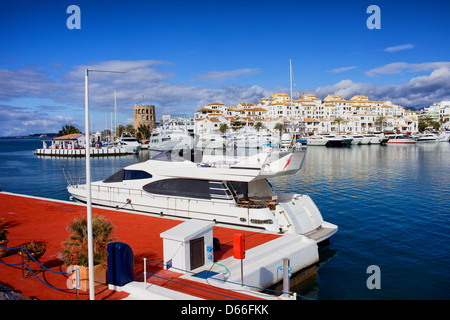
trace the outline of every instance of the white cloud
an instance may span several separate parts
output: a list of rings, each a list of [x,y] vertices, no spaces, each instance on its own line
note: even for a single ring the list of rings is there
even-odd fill
[[[378,86],[371,83],[356,83],[349,79],[343,80],[333,85],[316,88],[315,93],[320,97],[324,97],[328,94],[337,94],[346,99],[350,99],[353,95],[362,94],[367,95],[370,99],[377,100],[388,100],[406,107],[422,107],[430,105],[436,101],[448,100],[450,97],[450,66],[445,63],[435,63],[434,66],[438,67],[428,75],[413,78],[406,84]],[[426,70],[424,65],[419,66],[415,66],[417,69]],[[430,65],[426,65],[426,68],[430,68]]]
[[[355,66],[348,66],[350,67],[345,67],[333,69],[327,71],[327,72],[334,73],[340,73],[350,70],[357,68],[359,67]]]
[[[366,72],[366,75],[373,76],[383,74],[398,74],[406,72],[412,73],[413,72],[420,72],[434,70],[441,68],[450,67],[450,62],[435,62],[417,63],[395,62],[378,67],[370,70]]]
[[[174,81],[174,75],[166,70],[171,64],[167,62],[154,60],[124,61],[114,60],[75,66],[68,72],[57,75],[48,76],[54,71],[33,66],[28,69],[0,70],[0,84],[2,89],[0,93],[0,100],[7,101],[25,97],[30,99],[41,98],[51,100],[55,105],[62,104],[60,113],[56,107],[35,106],[29,109],[14,107],[17,112],[11,113],[17,117],[17,121],[11,122],[1,121],[3,134],[7,128],[22,127],[28,126],[30,133],[40,132],[45,127],[50,128],[53,122],[53,128],[59,129],[66,122],[84,123],[80,119],[84,114],[84,81],[85,69],[120,71],[127,72],[122,74],[91,72],[89,76],[89,88],[90,108],[93,117],[98,116],[102,119],[91,119],[98,126],[105,123],[104,113],[112,113],[114,104],[114,89],[117,89],[117,102],[119,123],[129,118],[134,104],[142,102],[142,95],[145,102],[155,104],[157,108],[157,116],[161,114],[163,109],[169,109],[175,113],[181,113],[192,114],[198,107],[210,102],[220,100],[227,104],[235,104],[242,101],[256,102],[270,93],[266,90],[257,86],[224,86],[217,88],[209,88],[204,86],[181,83]],[[256,69],[240,69],[218,74],[209,74],[210,79],[229,78],[260,72]],[[36,112],[32,117],[23,117],[24,113],[31,115]],[[36,131],[39,124],[43,125],[41,129]],[[78,129],[84,130],[82,123]],[[11,114],[6,117],[12,118]]]
[[[400,51],[413,49],[416,46],[413,44],[402,44],[404,45],[399,45],[385,48],[384,51],[389,52],[395,52]]]

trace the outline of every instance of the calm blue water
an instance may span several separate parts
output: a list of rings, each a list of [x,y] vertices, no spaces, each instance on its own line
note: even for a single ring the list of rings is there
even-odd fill
[[[450,272],[450,200],[450,143],[432,143],[418,145],[376,146],[355,146],[348,148],[309,147],[303,167],[296,175],[270,180],[276,189],[307,193],[311,196],[321,211],[324,219],[339,226],[339,231],[332,239],[330,245],[321,251],[321,261],[316,279],[309,286],[299,289],[300,294],[316,299],[449,299]],[[0,140],[0,190],[67,200],[65,170],[73,178],[85,177],[85,158],[73,159],[36,157],[31,151],[43,144],[38,140]],[[93,181],[105,178],[124,166],[148,159],[148,152],[142,153],[138,156],[91,158],[92,175]],[[378,265],[381,271],[381,289],[369,290],[365,283],[369,276],[366,272],[369,265]]]

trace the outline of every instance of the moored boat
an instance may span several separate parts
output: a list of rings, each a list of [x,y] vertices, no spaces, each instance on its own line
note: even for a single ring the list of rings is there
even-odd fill
[[[337,226],[323,220],[321,213],[310,197],[306,194],[286,193],[274,191],[266,178],[295,174],[300,168],[306,152],[279,152],[264,152],[248,157],[204,156],[196,154],[180,157],[178,153],[164,152],[145,162],[134,164],[124,168],[105,180],[92,183],[92,204],[122,208],[150,213],[193,219],[200,219],[264,229],[276,233],[295,233],[304,235],[318,242],[326,240],[337,231]],[[86,184],[70,184],[67,189],[75,200],[86,202]]]
[[[387,142],[389,144],[415,144],[416,142],[417,141],[410,136],[404,135],[395,135],[390,137],[389,138]]]

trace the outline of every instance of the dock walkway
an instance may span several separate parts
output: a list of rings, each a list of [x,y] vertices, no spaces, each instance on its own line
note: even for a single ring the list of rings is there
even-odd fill
[[[17,247],[31,240],[42,241],[47,244],[47,250],[40,261],[46,268],[60,272],[65,271],[59,258],[62,242],[68,238],[67,224],[73,219],[86,216],[86,206],[78,203],[0,192],[0,217],[11,223],[8,236],[10,248]],[[110,290],[106,285],[96,289],[96,300],[139,299],[139,290],[143,289],[143,258],[163,263],[163,240],[159,234],[185,221],[180,219],[161,217],[133,212],[93,207],[93,214],[106,216],[116,227],[115,236],[118,241],[128,244],[134,250],[135,282],[130,283],[128,287],[136,289],[129,292]],[[146,271],[151,274],[147,279],[147,299],[206,299],[210,300],[251,299],[258,299],[258,296],[217,287],[191,280],[185,277],[181,273],[165,270],[160,266],[155,265]],[[76,300],[76,290],[62,291],[47,287],[41,280],[56,288],[66,288],[67,275],[54,274],[44,270],[35,270],[41,281],[32,275],[22,280],[21,266],[11,266],[0,263],[0,283],[27,297],[40,300]],[[256,230],[240,230],[219,226],[213,226],[214,236],[220,240],[221,248],[214,255],[215,260],[219,261],[232,257],[232,240],[234,233],[239,232],[246,234],[246,250],[256,247],[280,237],[281,236]],[[2,258],[3,262],[11,264],[20,262],[19,254],[11,253]],[[80,299],[87,300],[89,296],[88,292],[80,291]]]

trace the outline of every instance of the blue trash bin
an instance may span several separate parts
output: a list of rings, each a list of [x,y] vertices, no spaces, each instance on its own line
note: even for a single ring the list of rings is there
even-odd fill
[[[134,255],[132,250],[130,246],[124,243],[120,242],[113,242],[108,244],[107,249],[107,265],[108,283],[112,285],[119,286],[123,286],[130,282],[134,281]]]

